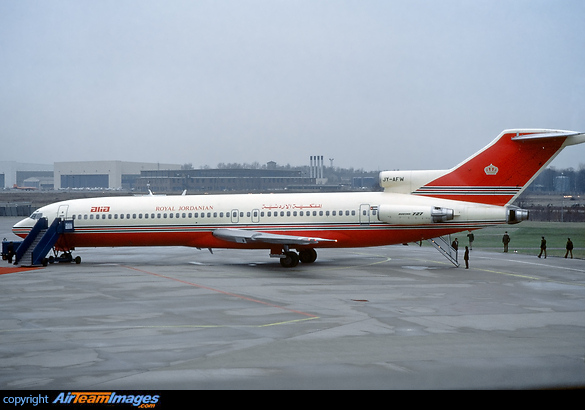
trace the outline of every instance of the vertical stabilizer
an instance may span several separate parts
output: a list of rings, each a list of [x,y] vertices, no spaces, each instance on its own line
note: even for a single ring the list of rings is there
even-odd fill
[[[585,142],[585,134],[569,131],[541,130],[506,130],[487,146],[460,164],[439,177],[412,192],[414,194],[454,200],[473,202],[502,206],[511,203],[559,153],[566,146]]]

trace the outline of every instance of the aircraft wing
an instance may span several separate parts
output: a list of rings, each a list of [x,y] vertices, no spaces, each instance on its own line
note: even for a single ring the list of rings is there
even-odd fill
[[[316,244],[320,242],[336,242],[336,240],[313,237],[299,236],[267,233],[258,231],[250,230],[234,229],[224,228],[213,231],[213,235],[218,238],[227,241],[239,243],[266,243],[273,244],[296,245],[307,245]]]

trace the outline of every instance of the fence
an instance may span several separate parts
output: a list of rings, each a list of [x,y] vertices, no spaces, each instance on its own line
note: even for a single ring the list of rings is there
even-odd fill
[[[32,204],[29,202],[24,202],[22,203],[0,203],[0,216],[29,216],[32,212]]]

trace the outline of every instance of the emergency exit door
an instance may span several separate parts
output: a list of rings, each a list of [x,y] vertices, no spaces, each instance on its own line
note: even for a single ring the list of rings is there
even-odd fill
[[[359,216],[359,220],[360,224],[365,225],[369,225],[370,223],[370,205],[368,204],[362,204],[360,205]]]
[[[63,220],[67,219],[68,205],[60,205],[58,209],[58,213],[57,217],[61,218]]]

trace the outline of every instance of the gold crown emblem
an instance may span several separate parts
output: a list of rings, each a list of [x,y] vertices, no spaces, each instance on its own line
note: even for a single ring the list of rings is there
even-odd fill
[[[493,164],[489,164],[491,165],[485,167],[484,170],[486,175],[495,175],[497,174],[499,169],[495,166]]]

